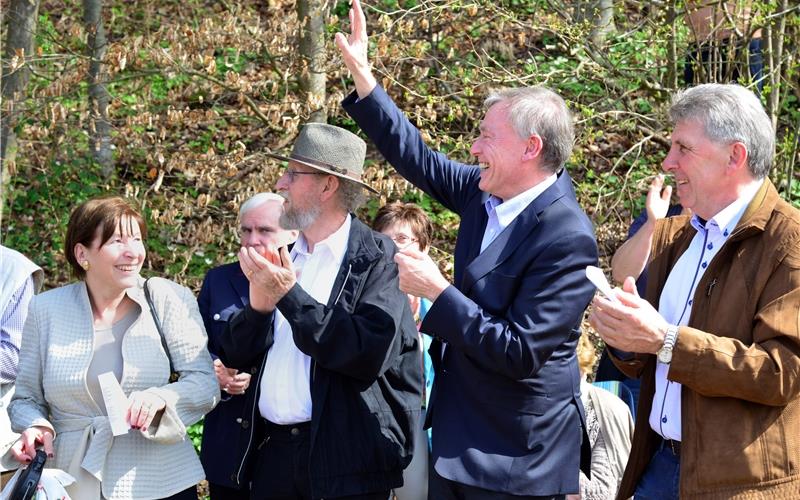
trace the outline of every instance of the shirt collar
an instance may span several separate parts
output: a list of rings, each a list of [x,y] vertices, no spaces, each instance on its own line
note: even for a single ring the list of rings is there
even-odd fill
[[[341,226],[324,240],[320,241],[315,245],[314,252],[309,252],[307,242],[303,233],[301,232],[294,247],[293,252],[307,257],[318,251],[328,251],[335,262],[341,262],[346,252],[351,224],[351,216],[348,214]]]
[[[696,230],[700,231],[715,227],[726,237],[731,233],[738,223],[750,203],[762,185],[764,180],[762,180],[747,187],[740,197],[716,214],[704,224],[700,218],[696,215],[692,216],[691,223]]]
[[[487,214],[491,214],[494,209],[499,223],[502,227],[506,227],[531,203],[548,188],[557,181],[557,174],[555,173],[536,185],[510,199],[504,201],[492,194],[485,203],[485,207]]]

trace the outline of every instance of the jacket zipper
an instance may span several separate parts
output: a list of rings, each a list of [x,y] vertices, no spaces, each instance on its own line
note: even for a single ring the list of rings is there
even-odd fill
[[[260,392],[260,388],[261,376],[262,376],[268,353],[267,351],[262,362],[259,372],[258,383],[259,385],[254,396],[256,399],[251,409],[250,430],[247,445],[238,469],[236,473],[236,481],[237,485],[241,486],[241,482],[240,479],[244,465],[250,452],[253,440],[254,431],[256,426],[255,415],[256,408],[258,404],[258,399]],[[261,444],[266,444],[266,440],[265,442]]]

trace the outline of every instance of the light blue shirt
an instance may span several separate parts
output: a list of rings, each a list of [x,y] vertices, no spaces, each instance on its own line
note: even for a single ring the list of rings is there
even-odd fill
[[[488,216],[488,220],[482,240],[480,252],[482,253],[513,220],[541,194],[548,188],[556,182],[558,175],[554,173],[541,182],[529,189],[508,200],[502,200],[492,194],[485,203],[485,207]]]
[[[27,315],[28,306],[34,294],[35,288],[33,278],[29,276],[14,293],[5,308],[0,311],[0,384],[13,383],[16,379],[18,367],[18,360],[23,328]]]
[[[697,290],[696,287],[715,256],[725,243],[764,181],[752,186],[736,200],[705,223],[695,215],[690,222],[697,232],[686,251],[682,254],[668,276],[659,300],[659,312],[671,325],[684,326],[688,324]],[[668,380],[669,365],[658,362],[655,376],[656,388],[649,419],[650,427],[666,439],[681,441],[681,384]],[[711,293],[702,289],[700,293]]]

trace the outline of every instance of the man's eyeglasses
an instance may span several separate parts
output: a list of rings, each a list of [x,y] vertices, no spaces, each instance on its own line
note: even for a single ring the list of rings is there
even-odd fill
[[[290,183],[295,181],[297,175],[331,175],[324,172],[312,172],[292,170],[287,168],[284,172],[288,177]]]

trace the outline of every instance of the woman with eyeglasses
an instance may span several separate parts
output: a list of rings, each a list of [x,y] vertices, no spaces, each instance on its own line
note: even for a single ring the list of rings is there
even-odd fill
[[[374,230],[390,237],[400,251],[411,248],[427,254],[432,241],[433,227],[428,215],[416,204],[397,201],[383,206],[378,210],[372,226]],[[394,491],[397,500],[427,500],[429,456],[429,435],[423,431],[418,434],[412,461],[403,473],[404,486]],[[432,338],[420,332],[420,345],[422,349],[420,365],[425,377],[425,388],[421,421],[421,425],[425,420],[425,410],[432,385],[434,372],[428,351]],[[408,295],[411,309],[418,326],[431,305],[428,300]]]
[[[93,199],[78,206],[70,215],[63,253],[79,281],[40,294],[32,300],[23,333],[15,395],[8,409],[13,428],[23,434],[11,449],[15,459],[29,464],[40,445],[48,455],[47,466],[65,470],[77,480],[67,490],[72,499],[154,499],[197,500],[196,485],[205,474],[185,430],[213,408],[219,398],[219,389],[206,345],[206,335],[193,292],[166,279],[143,280],[139,274],[145,259],[146,226],[143,217],[121,197]],[[107,399],[108,390],[115,387],[122,390],[121,400]],[[177,380],[171,381],[172,371],[177,372]],[[147,291],[155,311],[148,305]]]

